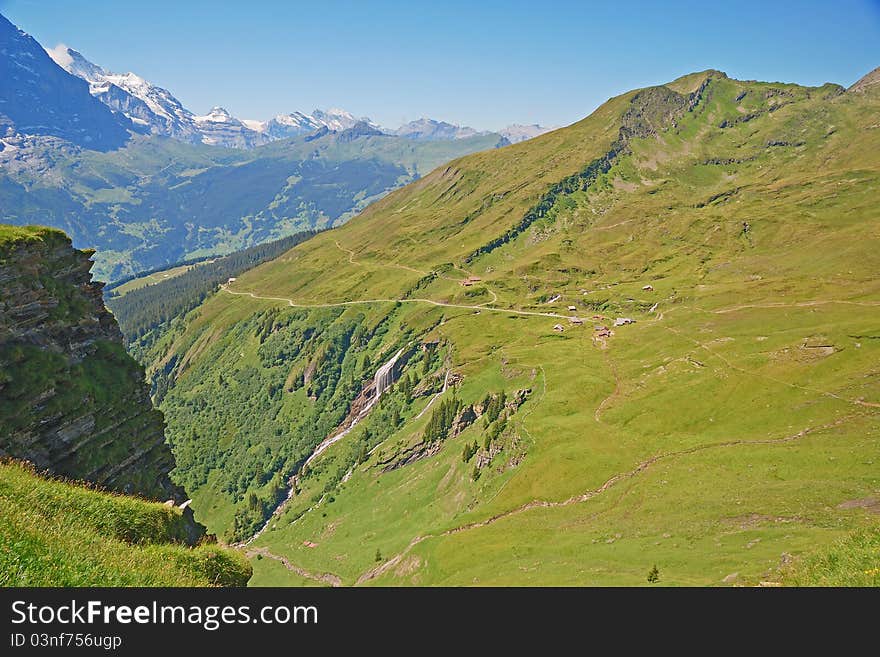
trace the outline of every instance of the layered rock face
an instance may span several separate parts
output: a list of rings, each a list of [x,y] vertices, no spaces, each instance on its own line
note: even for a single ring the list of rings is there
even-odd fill
[[[168,473],[174,466],[174,458],[164,439],[163,415],[152,407],[141,367],[125,352],[118,324],[103,304],[101,283],[91,282],[91,252],[73,249],[69,238],[63,232],[46,228],[13,228],[0,225],[0,455],[29,460],[38,468],[72,478],[88,480],[117,491],[140,494],[154,499],[184,501],[185,492],[170,481]]]

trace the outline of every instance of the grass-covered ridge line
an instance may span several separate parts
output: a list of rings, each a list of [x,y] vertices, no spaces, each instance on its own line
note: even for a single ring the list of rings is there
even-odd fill
[[[518,223],[503,234],[475,250],[464,259],[464,263],[470,263],[479,256],[487,254],[516,238],[536,222],[549,216],[552,210],[565,208],[566,200],[575,192],[588,190],[602,174],[607,174],[620,155],[629,153],[628,144],[630,139],[651,137],[674,122],[685,111],[692,111],[697,105],[711,77],[707,77],[697,90],[687,96],[678,93],[666,87],[653,87],[637,93],[631,100],[631,106],[624,114],[617,138],[610,146],[608,151],[589,163],[584,169],[553,184],[535,205],[529,209]]]
[[[28,225],[30,226],[16,226],[0,223],[0,255],[17,245],[24,243],[51,240],[61,242],[68,240],[67,236],[60,230],[42,226]]]
[[[137,498],[104,492],[80,483],[48,478],[17,462],[5,461],[0,464],[0,579],[0,586],[244,586],[251,574],[250,565],[237,553],[211,543],[191,548],[185,545],[186,530],[181,510]]]

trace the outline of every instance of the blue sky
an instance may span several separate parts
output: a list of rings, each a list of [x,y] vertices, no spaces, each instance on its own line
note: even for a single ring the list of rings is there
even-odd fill
[[[693,71],[716,67],[737,78],[819,84],[830,80],[847,86],[880,63],[880,0],[840,0],[817,2],[726,1],[711,9],[708,2],[578,2],[545,0],[541,2],[486,2],[295,1],[153,0],[144,3],[115,0],[0,0],[0,12],[47,47],[63,42],[111,71],[132,71],[169,90],[197,114],[221,104],[238,117],[264,119],[281,112],[340,106],[390,127],[426,115],[486,130],[514,122],[566,125],[586,115],[611,96],[636,87],[661,83]]]

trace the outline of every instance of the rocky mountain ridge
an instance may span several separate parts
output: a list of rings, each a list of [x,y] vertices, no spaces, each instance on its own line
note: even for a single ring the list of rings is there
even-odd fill
[[[125,353],[118,324],[102,303],[102,284],[91,281],[91,252],[73,249],[69,239],[61,231],[45,228],[0,226],[0,449],[0,455],[31,461],[37,469],[72,478],[86,480],[115,491],[182,503],[187,494],[168,477],[175,460],[165,439],[163,414],[152,407],[141,367]]]

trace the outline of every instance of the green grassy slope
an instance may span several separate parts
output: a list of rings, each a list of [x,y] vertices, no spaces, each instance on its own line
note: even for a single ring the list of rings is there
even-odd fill
[[[875,527],[858,531],[783,571],[783,580],[787,585],[800,586],[843,586],[876,587],[880,586],[880,528]],[[878,501],[873,499],[872,503],[876,505]]]
[[[349,584],[646,584],[647,571],[657,563],[660,586],[777,582],[790,562],[879,520],[873,507],[850,504],[880,493],[876,456],[880,442],[880,282],[880,223],[875,202],[880,176],[879,93],[734,80],[711,71],[612,99],[584,121],[521,144],[456,160],[379,201],[339,230],[325,233],[245,275],[175,326],[153,348],[149,371],[171,386],[163,402],[181,473],[210,529],[242,539],[281,495],[280,487],[347,411],[364,378],[400,346],[439,339],[437,353],[415,357],[402,371],[406,378],[365,421],[300,474],[294,495],[250,549],[263,583],[282,567],[292,579]],[[525,390],[525,402],[431,441],[425,431],[443,400],[478,405],[503,391],[508,399]],[[461,379],[422,413],[449,370]],[[469,286],[459,284],[466,275],[482,279]],[[637,322],[613,328],[619,316]]]
[[[59,230],[55,230],[41,226],[16,226],[0,224],[0,245],[5,246],[18,242],[36,241],[53,240],[51,239],[63,240],[64,236],[63,232]]]
[[[2,462],[0,466],[0,565],[0,586],[243,586],[251,575],[250,565],[237,553],[208,543],[191,549],[183,544],[187,533],[180,510],[137,498],[105,493],[75,483],[45,478],[16,462]]]
[[[343,223],[374,200],[452,158],[498,145],[498,134],[445,142],[419,142],[392,136],[363,136],[348,140],[344,132],[316,138],[298,137],[248,151],[189,144],[161,138],[136,138],[119,150],[105,152],[83,151],[36,145],[0,170],[0,202],[4,222],[15,224],[39,223],[64,229],[79,247],[97,247],[95,275],[104,280],[117,280],[132,274],[192,258],[226,253],[303,230]]]
[[[122,297],[129,292],[173,278],[186,272],[196,265],[180,265],[170,267],[170,268],[137,277],[115,288],[114,287],[115,296]]]

